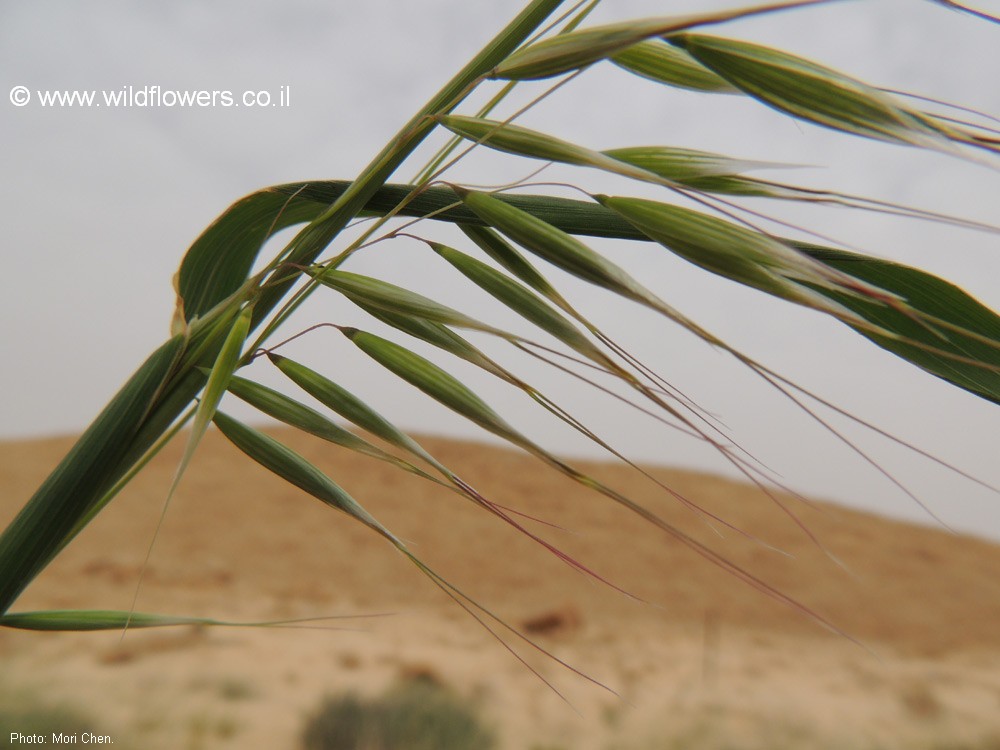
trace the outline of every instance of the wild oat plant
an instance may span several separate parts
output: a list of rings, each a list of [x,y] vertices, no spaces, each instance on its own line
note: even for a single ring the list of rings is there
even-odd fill
[[[798,228],[767,219],[763,206],[797,202],[887,213],[995,234],[998,228],[924,210],[747,176],[759,162],[672,146],[627,146],[601,151],[517,124],[518,116],[556,90],[570,96],[575,82],[600,66],[614,66],[647,80],[650,97],[662,87],[680,87],[709,97],[739,97],[851,138],[941,153],[996,169],[1000,142],[994,120],[955,105],[891,93],[811,60],[738,39],[740,18],[778,13],[807,13],[824,0],[806,0],[699,14],[590,25],[586,18],[598,3],[534,0],[418,112],[355,179],[304,182],[267,187],[237,201],[203,232],[180,261],[171,336],[133,374],[0,537],[0,626],[60,630],[152,627],[204,620],[131,611],[9,611],[22,591],[170,440],[183,433],[186,446],[170,496],[211,424],[250,459],[381,536],[485,625],[493,616],[430,568],[330,477],[279,441],[223,412],[224,398],[242,399],[263,414],[323,440],[447,487],[535,540],[570,565],[590,571],[472,487],[383,415],[324,373],[283,354],[281,343],[300,334],[294,313],[312,295],[340,295],[367,313],[373,330],[331,322],[326,324],[380,367],[497,437],[535,456],[556,471],[642,517],[666,536],[789,606],[800,605],[639,503],[579,470],[526,435],[453,374],[457,363],[482,369],[617,458],[624,458],[557,399],[517,374],[511,362],[531,356],[620,401],[623,415],[653,416],[664,429],[681,431],[766,492],[781,483],[743,451],[717,421],[614,340],[556,287],[568,274],[647,309],[739,363],[814,419],[818,408],[834,408],[687,317],[657,292],[655,278],[644,282],[591,246],[594,237],[658,245],[706,271],[832,317],[896,356],[988,401],[1000,401],[1000,317],[960,289],[930,273],[825,243]],[[351,259],[393,241],[414,243],[434,262],[451,265],[478,292],[523,317],[526,332],[509,331],[413,291],[351,269]],[[534,182],[511,189],[474,189],[451,180],[451,166],[472,150],[492,149],[521,164],[524,175],[553,163],[570,167],[580,182],[570,188]],[[406,185],[388,182],[426,138],[444,133],[443,146]],[[253,362],[281,374],[287,387],[280,392],[237,373]],[[647,197],[593,193],[586,182],[601,172]],[[270,261],[257,257],[270,236],[292,226],[301,227]],[[526,106],[512,107],[510,93],[527,85],[539,94]],[[970,12],[987,24],[997,20],[944,0],[940,12]],[[461,241],[439,242],[442,223],[459,227]],[[488,351],[472,342],[487,336],[500,342]]]

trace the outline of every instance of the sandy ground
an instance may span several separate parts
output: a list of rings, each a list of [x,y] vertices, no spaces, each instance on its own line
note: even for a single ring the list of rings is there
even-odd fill
[[[726,529],[721,537],[698,516],[643,478],[618,467],[582,465],[797,602],[801,610],[775,600],[598,495],[581,489],[527,457],[504,450],[427,438],[424,446],[495,501],[559,526],[523,523],[633,597],[578,572],[506,525],[455,495],[372,462],[284,432],[279,436],[325,469],[442,576],[591,680],[587,680],[501,628],[496,631],[529,662],[536,676],[381,538],[269,475],[211,434],[170,506],[145,572],[136,607],[141,611],[245,621],[335,616],[344,618],[301,628],[185,628],[119,633],[33,633],[0,629],[0,700],[10,708],[38,701],[82,710],[121,748],[297,748],[304,722],[324,697],[350,691],[375,696],[402,679],[423,677],[439,681],[471,700],[499,734],[503,750],[651,750],[655,748],[1000,748],[1000,547],[972,539],[783,497],[783,501],[822,544],[820,548],[775,502],[752,488],[709,476],[657,469],[660,481],[759,540]],[[25,593],[14,609],[65,608],[129,609],[180,449],[170,449],[68,547]],[[72,442],[53,440],[0,444],[0,524],[6,524]]]

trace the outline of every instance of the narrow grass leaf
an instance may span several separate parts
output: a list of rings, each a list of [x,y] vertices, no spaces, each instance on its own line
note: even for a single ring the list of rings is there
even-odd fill
[[[618,211],[654,239],[681,256],[716,273],[837,317],[886,349],[951,382],[991,400],[996,397],[1000,359],[1000,332],[997,315],[952,285],[923,272],[870,257],[791,242],[780,242],[712,217],[674,206],[638,199],[600,197],[601,203]]]
[[[525,438],[518,432],[478,396],[453,376],[428,360],[399,345],[375,335],[355,328],[345,328],[341,331],[359,348],[380,364],[452,410],[487,430],[516,444],[522,444]]]
[[[380,534],[395,544],[399,541],[347,493],[316,466],[277,440],[234,419],[221,412],[216,412],[214,422],[225,437],[248,456],[268,470],[330,506],[342,511]]]
[[[471,281],[515,312],[580,354],[604,367],[608,362],[607,357],[571,323],[526,287],[491,267],[455,249],[439,243],[430,242],[431,248]]]
[[[243,348],[250,330],[252,318],[252,305],[246,305],[232,322],[213,364],[193,418],[192,426],[182,455],[167,494],[138,578],[132,604],[133,609],[137,601],[152,550],[174,495],[208,428],[233,374],[239,365]]]
[[[552,196],[512,194],[498,194],[498,199],[527,211],[570,233],[606,237],[627,237],[633,239],[645,239],[642,235],[612,212],[582,201]],[[398,215],[419,218],[429,217],[435,221],[483,226],[484,222],[477,215],[462,204],[453,188],[446,185],[427,186],[414,196],[412,185],[386,184],[374,193],[364,207],[365,215],[380,216],[398,209]],[[304,200],[308,199],[317,211],[342,195],[349,183],[337,180],[330,180],[308,183],[293,183],[277,186],[273,189],[289,196],[296,193]],[[408,201],[402,209],[397,208],[403,200]]]
[[[692,34],[677,34],[669,37],[669,42],[684,49],[702,63],[750,95],[783,112],[830,128],[885,141],[940,149],[946,142],[944,135],[923,113],[907,108],[885,93],[858,80],[816,63],[772,48],[736,40]]]
[[[526,157],[600,169],[634,179],[661,184],[673,184],[668,179],[607,155],[534,130],[503,122],[478,118],[450,115],[437,118],[442,125],[463,138],[504,152]]]
[[[648,241],[646,236],[615,213],[592,202],[551,196],[514,193],[496,193],[496,198],[529,213],[572,235]],[[482,219],[460,202],[454,189],[446,185],[432,185],[424,188],[418,195],[409,197],[409,202],[398,212],[400,216],[416,217],[474,227],[487,226]],[[328,205],[323,200],[332,200],[342,193],[347,182],[331,180],[312,183],[292,183],[271,188],[284,194],[298,193],[303,200],[308,196],[314,206]],[[366,206],[366,214],[379,216],[391,211],[412,193],[412,187],[388,183],[374,194]],[[790,191],[791,195],[775,196],[799,199],[813,199],[840,195],[829,191],[807,190],[793,186],[760,181],[767,189],[775,191]],[[701,190],[726,192],[715,181],[728,181],[727,176],[692,178],[691,186]],[[750,161],[754,167],[783,168],[794,166],[775,163]],[[961,225],[994,231],[994,227],[958,220]],[[931,218],[951,218],[916,210],[908,213]],[[735,187],[729,181],[727,189]]]
[[[535,217],[490,195],[480,192],[459,190],[463,202],[487,223],[530,251],[568,272],[590,282],[627,296],[631,294],[632,287],[637,283],[621,269],[570,235]]]
[[[262,246],[274,233],[294,224],[311,221],[329,204],[292,191],[284,191],[278,186],[255,192],[234,203],[198,237],[184,256],[176,276],[179,316],[187,323],[202,315],[237,291],[247,279]]]
[[[592,150],[540,132],[512,124],[478,118],[451,115],[438,118],[442,125],[463,138],[503,152],[531,158],[599,169],[633,179],[673,187],[683,186],[705,191],[754,196],[787,197],[790,193],[757,181],[740,177],[741,172],[751,169],[783,167],[787,165],[756,161],[739,160],[703,151],[666,147],[632,147],[601,151]]]
[[[789,194],[778,187],[740,176],[742,172],[754,169],[787,167],[788,165],[767,162],[740,160],[704,151],[660,146],[647,146],[604,150],[603,154],[659,176],[669,181],[702,191],[749,196],[772,197],[785,197]]]
[[[462,415],[489,431],[531,453],[576,482],[600,493],[636,513],[709,561],[747,582],[768,595],[803,613],[836,632],[843,633],[816,613],[767,584],[681,531],[641,505],[562,461],[518,432],[481,399],[451,375],[429,361],[402,347],[372,334],[353,328],[343,328],[343,333],[367,354],[382,365],[453,411]]]
[[[440,323],[385,311],[380,309],[359,304],[361,308],[380,321],[393,328],[423,341],[486,370],[494,374],[500,374],[497,365],[466,339]]]
[[[292,381],[323,404],[354,424],[391,444],[420,458],[447,476],[452,476],[450,472],[413,439],[356,396],[319,373],[291,359],[271,353],[267,356],[275,366]]]
[[[699,26],[721,23],[743,17],[812,4],[819,0],[806,0],[799,2],[779,3],[719,12],[684,16],[643,19],[584,29],[551,37],[519,49],[510,55],[491,72],[490,77],[508,80],[533,80],[546,78],[577,70],[614,55],[642,41]]]
[[[630,462],[563,409],[557,406],[554,401],[488,357],[470,343],[441,324],[402,316],[387,315],[372,309],[373,315],[389,325],[463,359],[519,389],[556,417],[623,461]],[[594,347],[594,362],[651,399],[660,406],[664,403],[636,378]],[[455,259],[467,258],[476,264],[485,265],[441,244],[436,248]],[[587,320],[580,318],[590,331],[597,331]],[[638,405],[622,399],[625,403],[642,410]],[[487,266],[483,266],[492,274],[498,273]],[[657,484],[663,485],[653,478]]]
[[[479,226],[463,223],[458,226],[465,235],[471,239],[491,258],[528,286],[551,300],[559,294],[548,280],[529,263],[520,252],[498,234],[491,226]]]
[[[595,152],[572,143],[526,128],[509,123],[476,117],[453,115],[437,117],[438,122],[453,133],[475,143],[481,143],[495,149],[510,153],[545,160],[580,165],[592,166]]]
[[[719,93],[741,93],[739,89],[701,64],[684,51],[659,39],[644,41],[629,47],[610,58],[611,62],[628,71],[643,77],[668,85],[697,91]]]
[[[371,277],[333,269],[314,267],[309,270],[310,275],[319,282],[342,293],[354,302],[382,309],[392,313],[426,319],[463,328],[477,330],[508,338],[512,335],[476,320],[434,300],[399,286]]]
[[[397,431],[397,438],[402,446],[415,445],[418,455],[434,465],[448,481],[453,489],[539,544],[573,567],[606,583],[608,582],[540,537],[526,529],[511,516],[512,511],[491,501],[449,469],[437,462],[406,436]],[[470,359],[480,366],[508,382],[520,386],[524,385],[505,370],[488,359],[472,346],[468,345],[478,356]],[[414,467],[389,455],[387,459],[403,465],[400,467],[433,481],[439,481]],[[440,324],[428,323],[433,327],[439,327],[445,330]]]
[[[80,529],[79,522],[85,518],[114,480],[107,478],[129,451],[132,441],[173,372],[186,346],[186,339],[178,334],[158,348],[129,379],[76,442],[71,450],[42,484],[0,536],[0,613],[4,613],[20,593]]]
[[[78,631],[123,630],[127,625],[129,629],[186,625],[222,624],[206,618],[180,617],[112,610],[54,610],[10,613],[0,617],[0,626],[24,630],[47,631]]]
[[[452,109],[470,93],[486,74],[522,44],[560,4],[562,0],[530,0],[521,12],[500,30],[498,34],[430,98],[346,188],[343,193],[290,242],[282,259],[289,265],[303,267],[310,265],[350,222],[354,220],[385,182],[434,129],[432,116]],[[296,275],[280,273],[267,279],[257,301],[256,314],[258,322],[267,316],[282,300],[296,281]]]
[[[584,29],[543,40],[516,51],[493,70],[491,77],[506,80],[538,80],[577,70],[599,61],[648,38],[679,30],[685,26],[674,19],[657,18],[626,22]]]
[[[654,374],[633,356],[617,344],[567,301],[535,268],[519,251],[490,228],[460,224],[462,231],[492,258],[526,284],[582,325],[601,342],[640,371],[649,374]],[[662,399],[631,372],[611,361],[608,369],[656,404],[676,416],[676,412],[664,403]],[[679,397],[697,412],[702,411],[692,402],[678,393]],[[674,390],[660,378],[653,377],[669,390]],[[639,231],[625,222],[630,231]],[[652,240],[640,233],[642,239],[648,241]],[[593,204],[599,209],[607,210],[597,204]]]
[[[890,306],[874,303],[854,294],[839,297],[832,289],[823,296],[892,335],[888,337],[864,334],[875,343],[918,366],[978,396],[994,401],[1000,400],[1000,382],[996,382],[992,373],[997,366],[996,352],[1000,342],[1000,316],[949,282],[919,269],[882,260],[871,256],[790,240],[781,240],[807,256],[855,280],[858,287],[865,285],[902,300],[916,315],[909,316]],[[599,204],[580,201],[560,219],[544,211],[545,198],[540,196],[521,196],[516,208],[535,217],[558,222],[563,231],[595,236],[609,236],[627,240],[655,241],[616,212]],[[488,254],[517,277],[567,312],[572,311],[538,272],[511,246],[487,227],[460,222],[460,228]],[[954,342],[950,345],[917,321],[922,314],[949,322]],[[928,354],[925,346],[950,351],[952,356]],[[902,346],[908,340],[922,343],[922,347]]]
[[[515,207],[486,194],[456,188],[466,205],[488,223],[530,251],[564,270],[589,282],[649,307],[684,326],[710,343],[721,343],[712,336],[667,304],[618,266],[592,250],[574,237],[544,221]]]
[[[310,618],[306,620],[288,620],[247,622],[227,621],[208,618],[164,615],[113,610],[41,610],[6,614],[0,617],[0,627],[25,630],[62,632],[71,631],[92,631],[146,628],[186,626],[258,627],[275,627],[331,618]]]
[[[860,281],[870,281],[881,288],[906,299],[911,306],[919,307],[915,290],[930,291],[922,297],[927,301],[937,289],[946,287],[955,291],[947,297],[955,306],[950,316],[940,315],[958,325],[964,320],[971,333],[1000,343],[1000,335],[995,334],[996,313],[938,277],[915,268],[893,264],[891,268],[883,268],[883,261],[873,257],[789,241],[805,254],[825,263],[836,254],[849,259],[827,264]],[[558,292],[506,242],[490,229],[485,220],[465,205],[449,208],[457,199],[456,191],[446,186],[432,186],[423,191],[401,214],[409,216],[421,216],[433,213],[433,220],[455,223],[480,247],[515,276],[560,307]],[[569,234],[643,241],[653,241],[648,236],[615,212],[597,203],[549,196],[512,194],[496,196],[496,200],[508,204]],[[948,357],[939,365],[924,361],[923,357],[889,345],[887,340],[871,338],[878,344],[966,390],[992,400],[1000,398],[1000,386],[978,382],[974,371],[986,372],[995,365],[987,351],[969,356],[980,356],[984,367],[970,366],[969,377],[952,372],[947,364]],[[292,183],[271,188],[285,197],[296,194],[315,211],[319,211],[343,193],[349,183],[344,181],[321,181],[312,183]],[[388,184],[374,193],[365,207],[370,214],[381,215],[391,209],[412,190],[408,186]],[[879,327],[893,330],[887,315],[877,315],[872,311],[863,314],[859,299],[852,308],[856,314],[872,315]],[[899,334],[904,338],[908,335],[900,322]],[[877,283],[868,277],[869,271],[879,277]]]
[[[891,306],[879,305],[858,296],[837,294],[835,290],[816,289],[879,328],[894,333],[891,337],[881,336],[867,328],[856,327],[857,331],[878,345],[941,378],[989,401],[1000,404],[1000,316],[957,286],[918,269],[889,261],[830,248],[801,244],[800,248],[835,269],[895,294],[905,301],[906,312]]]
[[[794,278],[828,286],[832,273],[824,270],[822,265],[768,236],[696,211],[651,200],[600,195],[595,198],[603,205],[617,212],[657,242],[689,261],[720,275],[786,298],[795,296],[795,289],[787,280]]]
[[[226,437],[245,453],[266,468],[325,503],[342,511],[371,528],[388,540],[405,556],[437,584],[452,591],[458,591],[407,549],[405,545],[361,507],[356,501],[315,466],[277,441],[227,416],[220,411],[215,414],[216,424]],[[458,592],[468,602],[483,611],[481,606],[471,599]],[[119,619],[112,614],[103,618],[111,623]],[[572,564],[572,559],[560,553],[561,558]],[[155,625],[155,619],[147,627]],[[124,624],[130,623],[126,616]],[[501,619],[497,621],[506,625]]]
[[[342,331],[360,348],[385,367],[450,409],[492,433],[526,450],[581,484],[601,492],[620,501],[625,499],[600,483],[570,467],[517,431],[476,395],[451,375],[427,360],[406,349],[384,339],[353,328],[347,328]],[[499,377],[523,391],[551,413],[617,456],[624,458],[607,444],[538,391],[506,371],[499,371]],[[529,535],[573,566],[607,583],[605,579],[601,578],[539,538]],[[504,514],[497,512],[496,507],[473,491],[473,498],[525,533],[529,533]],[[695,510],[703,512],[680,495],[671,491],[673,495]],[[657,482],[659,486],[670,491],[664,484]],[[460,487],[466,488],[465,483],[459,482]]]
[[[249,332],[253,312],[251,304],[242,310],[233,323],[212,367],[194,418],[188,440],[168,496],[169,501],[204,435],[236,369],[239,364],[243,348]]]
[[[315,410],[279,392],[249,380],[234,375],[229,385],[229,392],[266,414],[286,424],[302,430],[331,443],[390,464],[426,479],[437,482],[436,478],[410,463],[398,458],[361,437],[339,426]]]

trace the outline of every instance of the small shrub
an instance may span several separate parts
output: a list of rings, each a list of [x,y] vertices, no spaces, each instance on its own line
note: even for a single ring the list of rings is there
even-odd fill
[[[490,750],[495,744],[495,736],[478,719],[469,705],[444,688],[422,681],[413,681],[394,689],[381,698],[366,701],[353,694],[328,699],[309,721],[303,735],[303,747],[308,750]]]
[[[352,693],[338,698],[328,699],[306,726],[303,739],[303,747],[307,750],[356,750],[371,730],[368,725],[372,723],[371,707]]]
[[[922,682],[917,682],[906,685],[900,692],[900,699],[904,707],[912,717],[924,720],[930,720],[940,718],[945,711],[945,708],[930,685]]]
[[[252,684],[241,679],[235,678],[230,678],[221,681],[218,685],[219,694],[225,699],[229,701],[237,701],[248,700],[256,696],[257,692]]]

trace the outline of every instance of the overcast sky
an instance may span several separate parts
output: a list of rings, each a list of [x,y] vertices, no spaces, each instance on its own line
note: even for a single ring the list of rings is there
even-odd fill
[[[170,279],[190,242],[232,201],[265,185],[306,179],[352,178],[428,97],[520,8],[522,1],[392,0],[263,3],[178,1],[159,4],[36,0],[0,4],[0,69],[3,86],[0,214],[5,229],[0,299],[3,351],[0,439],[80,431],[166,333],[174,303]],[[589,146],[673,145],[810,166],[766,176],[880,197],[996,223],[998,176],[982,166],[880,144],[857,143],[733,97],[702,97],[661,88],[601,65],[527,114],[522,122]],[[595,243],[677,307],[759,360],[858,414],[995,484],[1000,484],[996,449],[1000,410],[916,370],[836,324],[694,270],[657,247]],[[560,277],[560,285],[657,370],[721,418],[758,457],[803,491],[884,513],[926,520],[926,514],[869,466],[729,359],[663,322]],[[712,32],[779,45],[889,88],[916,91],[1000,115],[998,28],[917,0],[867,0],[819,7],[717,27]],[[866,214],[835,211],[782,213],[848,245],[933,270],[956,282],[994,308],[1000,308],[1000,245],[996,237]],[[331,333],[317,333],[288,352],[342,381],[406,427],[482,439],[486,437],[371,367]],[[916,489],[925,502],[957,528],[1000,538],[1000,499],[880,440],[860,435],[864,449]],[[399,242],[360,255],[350,269],[411,286],[465,310],[505,324],[510,319],[479,300],[414,244]],[[119,91],[126,87],[267,92],[281,107],[42,107],[38,92],[49,90]],[[645,461],[724,471],[716,456],[622,414],[618,406],[585,396],[576,405],[625,453]],[[517,394],[469,375],[520,426],[562,452],[587,453],[587,447],[546,420],[536,421]],[[715,1],[606,0],[594,22],[724,7]],[[528,166],[483,154],[457,167],[453,180],[496,184],[525,177]],[[289,332],[315,321],[362,322],[349,307],[327,295],[311,306]],[[553,170],[545,176],[604,190],[621,187],[590,173]],[[573,401],[573,388],[552,375],[530,374],[534,379]],[[23,85],[33,99],[16,108],[6,93]],[[255,365],[251,373],[271,383],[273,374]],[[414,160],[399,175],[408,180],[420,164]]]

